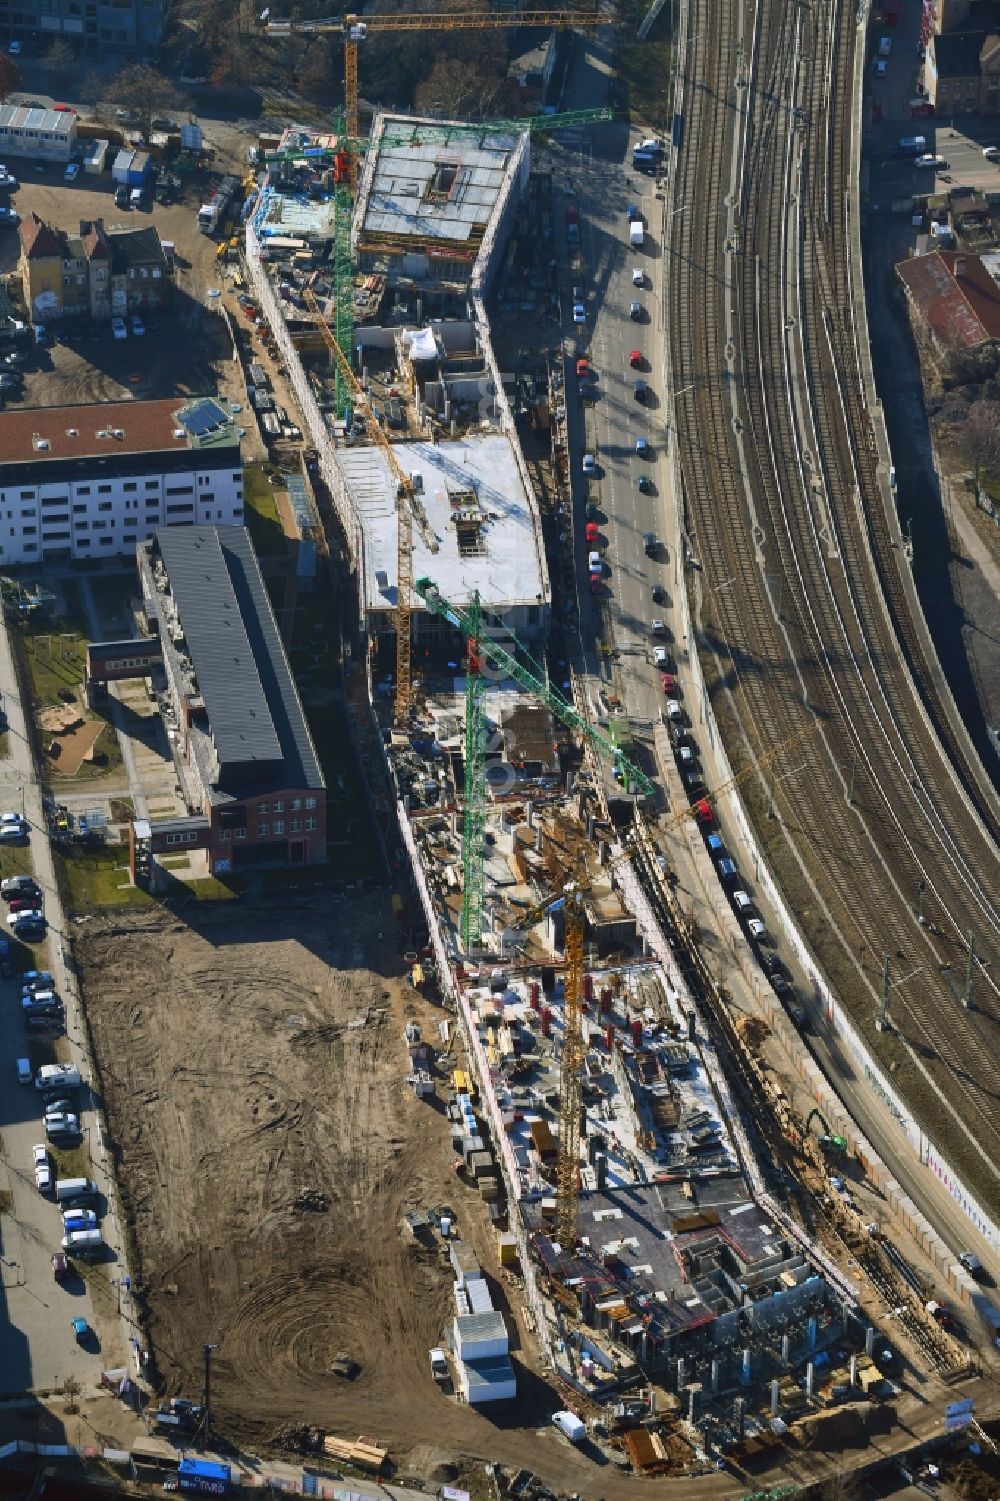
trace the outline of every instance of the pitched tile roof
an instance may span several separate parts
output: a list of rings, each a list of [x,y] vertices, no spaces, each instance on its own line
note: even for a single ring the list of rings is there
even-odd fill
[[[36,260],[55,257],[62,257],[64,253],[64,243],[57,231],[53,230],[32,211],[23,218],[19,227],[19,233],[24,251],[28,259]]]
[[[1000,340],[1000,288],[986,269],[980,257],[963,252],[940,250],[899,263],[896,269],[908,292],[941,346],[955,352],[973,349],[992,340]]]

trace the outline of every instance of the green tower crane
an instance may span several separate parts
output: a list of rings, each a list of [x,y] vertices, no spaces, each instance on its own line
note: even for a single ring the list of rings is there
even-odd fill
[[[462,848],[464,887],[461,936],[467,950],[481,943],[482,933],[484,828],[486,803],[483,663],[487,658],[549,708],[556,718],[587,741],[612,765],[616,779],[639,795],[648,796],[656,790],[653,782],[621,752],[608,735],[592,724],[555,688],[491,637],[484,643],[481,631],[481,605],[477,594],[467,609],[448,601],[430,578],[416,579],[414,589],[429,609],[463,632],[467,641],[466,726],[466,782]]]

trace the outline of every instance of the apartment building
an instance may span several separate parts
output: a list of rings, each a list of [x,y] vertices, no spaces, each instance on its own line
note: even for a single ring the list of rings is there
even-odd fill
[[[102,219],[81,222],[76,235],[49,226],[33,212],[26,214],[19,227],[21,251],[18,267],[25,305],[31,322],[42,323],[86,317],[101,321],[137,313],[146,315],[162,311],[172,298],[173,288],[171,269],[154,226],[106,230]]]
[[[18,565],[37,566],[49,560],[73,560],[130,555],[160,527],[243,523],[243,473],[238,434],[228,410],[211,397],[180,403],[175,399],[113,403],[55,408],[7,409],[0,425],[0,571]]]
[[[166,0],[0,0],[0,39],[19,42],[25,54],[45,51],[58,37],[74,46],[82,58],[113,55],[152,59],[161,41],[166,14]]]

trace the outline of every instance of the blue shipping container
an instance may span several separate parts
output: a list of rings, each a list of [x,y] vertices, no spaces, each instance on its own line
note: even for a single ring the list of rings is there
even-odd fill
[[[230,1478],[230,1466],[203,1459],[183,1458],[177,1468],[180,1492],[214,1496],[225,1495],[229,1492]]]

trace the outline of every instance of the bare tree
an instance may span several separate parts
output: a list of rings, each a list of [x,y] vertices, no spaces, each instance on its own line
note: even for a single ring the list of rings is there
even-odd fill
[[[132,64],[127,66],[110,82],[108,98],[128,113],[129,123],[138,127],[147,142],[151,134],[153,117],[164,110],[175,110],[183,106],[183,101],[171,81],[155,69],[146,65]]]
[[[65,1400],[65,1410],[69,1413],[76,1412],[78,1407],[77,1400],[81,1390],[81,1383],[75,1376],[69,1375],[64,1378],[62,1385],[62,1393]]]
[[[958,434],[959,442],[974,470],[976,487],[978,488],[983,471],[1000,467],[1000,403],[980,400],[972,404]]]
[[[50,76],[50,81],[61,80],[67,74],[75,68],[76,56],[73,46],[65,39],[60,37],[54,40],[45,53],[45,60]]]
[[[9,95],[19,89],[22,81],[20,72],[15,62],[5,53],[0,53],[0,102],[5,101]]]

